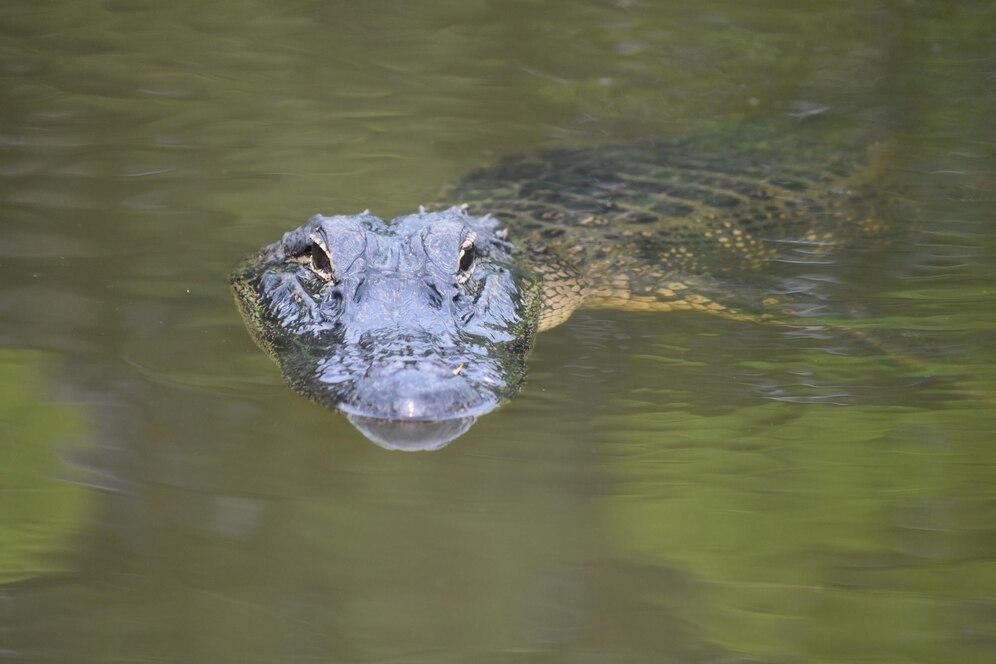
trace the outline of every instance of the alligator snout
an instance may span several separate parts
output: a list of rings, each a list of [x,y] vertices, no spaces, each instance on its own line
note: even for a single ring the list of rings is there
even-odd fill
[[[409,451],[424,451],[438,449],[467,431],[475,423],[477,416],[496,408],[499,402],[493,395],[476,389],[467,379],[459,375],[460,371],[441,364],[422,362],[401,370],[383,367],[358,381],[351,399],[339,405],[350,421],[369,439],[385,449]]]
[[[498,405],[497,400],[492,394],[477,389],[454,369],[444,365],[421,363],[417,366],[398,370],[375,371],[357,382],[352,397],[345,403],[341,404],[340,409],[349,414],[378,419],[406,421],[436,421],[478,416],[492,410]]]

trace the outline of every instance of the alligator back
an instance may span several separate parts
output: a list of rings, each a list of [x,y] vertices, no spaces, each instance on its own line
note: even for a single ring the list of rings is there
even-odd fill
[[[727,312],[730,301],[743,309],[744,299],[729,297],[728,278],[760,270],[775,260],[821,261],[836,246],[884,234],[886,226],[872,175],[874,169],[867,149],[843,149],[814,139],[797,125],[703,136],[677,141],[647,140],[578,148],[555,149],[531,155],[514,155],[471,173],[449,192],[448,200],[469,203],[474,211],[494,213],[510,230],[510,238],[523,252],[524,260],[552,262],[578,272],[586,282],[584,305],[633,309],[696,309]]]

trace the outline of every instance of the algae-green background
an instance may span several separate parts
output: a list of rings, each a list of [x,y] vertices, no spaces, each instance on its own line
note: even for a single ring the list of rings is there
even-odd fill
[[[996,574],[994,229],[996,13],[988,2],[188,2],[6,2],[0,10],[0,545],[0,655],[16,662],[172,662],[944,662],[989,660],[996,651]],[[370,209],[384,217],[407,211],[468,170],[509,151],[736,127],[786,115],[832,127],[867,128],[890,144],[894,242],[781,277],[822,279],[828,313],[795,332],[697,316],[587,311],[539,339],[523,394],[438,454],[394,455],[369,444],[344,421],[296,398],[244,332],[227,290],[226,273],[241,256],[315,214]],[[878,334],[895,354],[854,341],[848,328]]]

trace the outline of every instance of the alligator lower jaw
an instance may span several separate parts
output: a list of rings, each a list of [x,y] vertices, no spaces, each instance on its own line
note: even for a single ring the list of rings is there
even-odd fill
[[[467,431],[476,421],[477,415],[470,415],[435,421],[405,420],[392,420],[369,417],[347,412],[346,417],[365,437],[384,449],[400,451],[432,451],[440,449]]]

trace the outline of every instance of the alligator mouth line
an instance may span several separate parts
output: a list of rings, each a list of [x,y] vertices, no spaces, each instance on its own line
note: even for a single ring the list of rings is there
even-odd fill
[[[490,378],[486,371],[473,380],[455,373],[444,364],[434,364],[430,367],[418,366],[406,366],[392,370],[382,368],[351,383],[336,407],[342,412],[354,416],[402,422],[431,422],[480,416],[496,408],[500,402],[483,378]]]
[[[451,411],[439,416],[416,414],[417,407],[413,399],[408,399],[407,403],[403,404],[401,412],[390,416],[385,416],[363,407],[344,402],[337,406],[338,410],[349,416],[390,422],[422,424],[469,418],[476,418],[492,411],[499,405],[497,400],[486,402],[476,406],[456,411]]]

